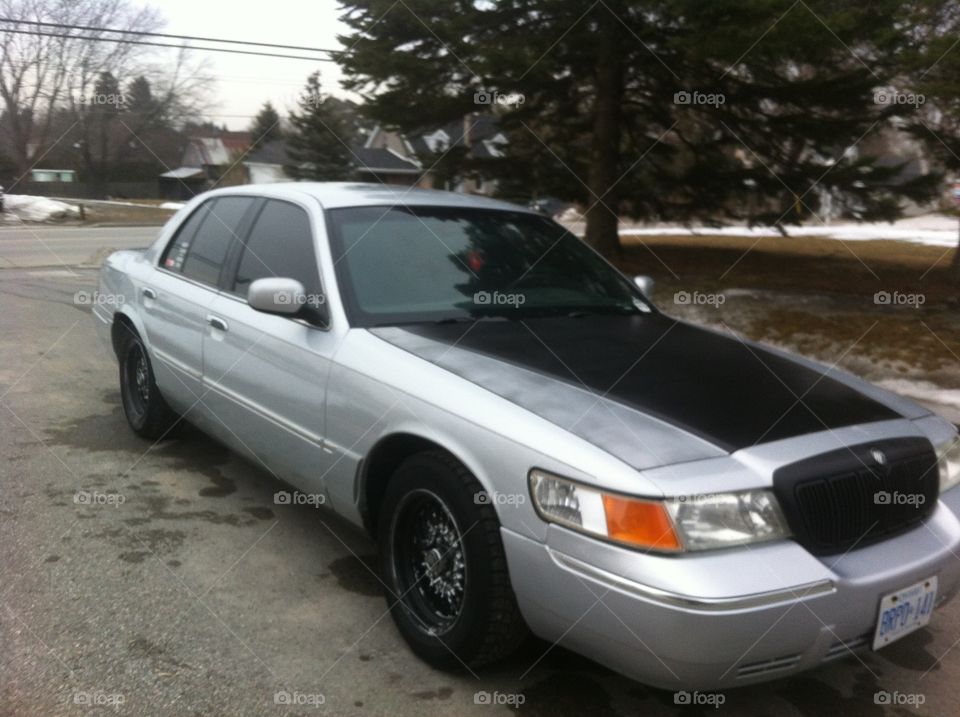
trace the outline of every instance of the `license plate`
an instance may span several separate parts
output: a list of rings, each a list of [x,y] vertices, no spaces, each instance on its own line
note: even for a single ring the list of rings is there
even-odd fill
[[[878,620],[873,642],[873,649],[876,650],[928,624],[935,605],[937,588],[937,577],[934,576],[883,597],[880,606]]]

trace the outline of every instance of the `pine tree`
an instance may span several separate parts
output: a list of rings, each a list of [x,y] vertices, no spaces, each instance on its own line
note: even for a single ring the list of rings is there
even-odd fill
[[[139,76],[130,82],[126,96],[125,109],[131,113],[148,116],[155,112],[157,108],[157,104],[152,95],[152,89],[149,80],[142,76]]]
[[[252,137],[252,146],[256,147],[264,143],[274,140],[278,140],[282,138],[282,129],[280,125],[280,116],[270,101],[264,103],[256,116],[250,129]]]
[[[326,97],[322,94],[319,72],[309,75],[306,85],[297,102],[298,110],[290,114],[291,131],[287,141],[287,154],[290,162],[285,171],[293,178],[324,181],[345,180],[352,178],[353,172],[349,147],[350,131],[337,114],[330,112],[325,103]]]
[[[408,129],[462,117],[497,92],[522,94],[524,103],[500,108],[503,123],[526,156],[542,161],[538,174],[557,197],[586,204],[586,240],[609,256],[618,253],[617,217],[700,221],[744,220],[778,226],[818,217],[825,196],[847,213],[867,220],[896,218],[901,198],[926,199],[935,189],[931,176],[905,184],[893,181],[898,169],[881,165],[857,147],[862,137],[903,117],[911,108],[874,103],[874,90],[896,76],[900,54],[912,40],[910,16],[916,4],[947,6],[950,0],[879,0],[869,3],[838,3],[826,0],[608,0],[588,6],[580,0],[503,0],[497,3],[439,3],[410,0],[407,12],[389,12],[391,0],[347,0],[344,21],[358,34],[340,39],[353,49],[340,59],[350,79],[346,87],[372,95],[371,112],[382,122]],[[535,173],[507,159],[507,173]]]

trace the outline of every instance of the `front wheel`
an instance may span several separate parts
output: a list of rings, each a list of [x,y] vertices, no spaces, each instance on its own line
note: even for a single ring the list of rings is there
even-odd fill
[[[171,410],[162,397],[155,381],[153,370],[145,345],[137,334],[128,331],[121,344],[118,352],[121,396],[124,412],[131,429],[140,436],[150,439],[158,439],[170,434],[179,421],[179,417]]]
[[[464,466],[443,451],[429,451],[408,458],[391,478],[381,507],[378,528],[381,569],[394,622],[414,652],[436,668],[449,669],[483,665],[506,657],[522,643],[527,633],[511,587],[497,517],[489,503],[475,499],[484,490]]]

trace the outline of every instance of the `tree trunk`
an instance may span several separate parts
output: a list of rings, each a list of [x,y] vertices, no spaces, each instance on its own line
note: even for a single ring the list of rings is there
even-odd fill
[[[595,69],[596,79],[596,96],[594,101],[590,158],[587,185],[590,193],[586,213],[586,242],[608,258],[617,258],[621,252],[618,232],[617,202],[618,193],[614,185],[619,179],[621,123],[621,104],[623,89],[623,71],[616,44],[610,36],[605,37],[601,35],[598,61]]]

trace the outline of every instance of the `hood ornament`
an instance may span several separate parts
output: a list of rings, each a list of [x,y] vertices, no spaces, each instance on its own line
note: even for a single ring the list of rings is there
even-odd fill
[[[885,453],[879,449],[873,448],[870,452],[871,455],[876,462],[878,464],[882,466],[887,464],[887,457]]]

